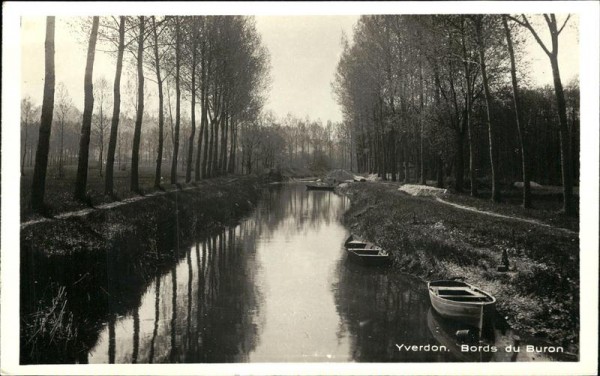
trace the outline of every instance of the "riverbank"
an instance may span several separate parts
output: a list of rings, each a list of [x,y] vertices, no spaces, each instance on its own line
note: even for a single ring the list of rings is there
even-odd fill
[[[525,334],[544,339],[557,346],[562,346],[570,352],[577,353],[579,344],[579,239],[576,231],[558,231],[553,227],[471,212],[438,201],[433,197],[414,197],[398,191],[399,183],[354,183],[338,188],[340,192],[348,196],[352,205],[344,216],[344,221],[353,233],[359,234],[392,252],[396,269],[429,280],[462,277],[494,295],[498,301],[497,311],[510,326]],[[498,272],[496,268],[501,262],[503,250],[507,252],[510,264],[509,272]],[[446,194],[445,201],[460,202],[464,198]],[[490,205],[486,205],[487,210],[496,210]]]
[[[236,223],[255,206],[261,193],[262,181],[255,176],[229,176],[202,181],[197,187],[162,193],[113,207],[92,210],[83,214],[31,223],[21,228],[21,363],[76,362],[79,352],[97,341],[97,330],[108,318],[123,315],[139,305],[141,293],[154,277],[170,267],[186,254],[184,250],[196,240]],[[85,317],[89,325],[74,327],[77,317]]]

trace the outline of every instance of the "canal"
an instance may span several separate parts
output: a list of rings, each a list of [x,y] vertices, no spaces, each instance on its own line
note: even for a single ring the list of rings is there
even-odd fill
[[[544,360],[543,354],[507,353],[504,346],[519,344],[518,339],[510,330],[496,330],[493,344],[498,350],[484,348],[476,351],[462,351],[454,333],[461,328],[449,325],[431,311],[425,281],[396,272],[392,267],[370,267],[357,264],[346,258],[343,243],[349,232],[340,221],[349,204],[348,198],[326,191],[307,191],[303,184],[270,185],[254,211],[237,224],[180,249],[176,263],[171,267],[156,272],[130,302],[109,301],[108,305],[131,307],[124,311],[109,309],[110,314],[91,324],[92,341],[75,362],[86,363],[213,363],[247,362],[422,362]],[[86,321],[78,314],[76,320]],[[77,328],[86,324],[78,322]]]

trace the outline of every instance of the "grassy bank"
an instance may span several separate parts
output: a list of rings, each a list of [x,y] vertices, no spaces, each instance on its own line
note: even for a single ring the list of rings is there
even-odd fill
[[[345,224],[355,233],[359,234],[393,252],[395,267],[400,271],[416,275],[428,280],[460,277],[492,293],[498,300],[498,312],[513,328],[530,335],[544,338],[556,345],[562,345],[571,352],[578,352],[579,330],[579,240],[576,234],[528,223],[487,216],[462,210],[440,203],[429,197],[414,197],[398,191],[398,184],[384,183],[354,183],[339,190],[350,198],[352,206],[344,217]],[[505,249],[508,253],[511,271],[504,273],[495,271]],[[464,203],[468,199],[461,197],[447,197],[448,201]],[[478,205],[494,211],[493,206],[479,201]],[[516,209],[502,208],[497,211],[508,213]],[[545,216],[537,212],[532,218]]]
[[[95,206],[138,196],[138,193],[130,191],[130,170],[115,169],[113,185],[114,197],[104,195],[105,176],[99,172],[97,167],[90,166],[86,188],[88,202],[81,202],[73,199],[77,165],[67,165],[64,169],[64,176],[60,178],[53,168],[46,178],[45,201],[50,215],[56,215],[60,213],[85,209],[91,205]],[[185,184],[185,171],[179,170],[178,177],[179,187],[170,183],[170,168],[163,167],[161,183],[161,189],[154,188],[155,166],[144,165],[139,168],[139,186],[142,194],[150,194],[160,191],[174,191],[180,188],[190,187],[204,184],[207,180],[201,180],[197,183]],[[20,205],[21,223],[38,217],[32,210],[30,205],[33,168],[25,168],[24,173],[20,181],[20,194],[21,200]]]
[[[204,181],[193,189],[169,192],[109,209],[97,209],[86,215],[29,224],[21,229],[21,363],[74,362],[96,343],[100,328],[109,318],[126,314],[139,305],[143,290],[152,280],[184,257],[188,247],[204,237],[235,223],[253,208],[259,197],[262,184],[258,178],[250,176],[229,176]],[[84,323],[78,327],[73,323]]]

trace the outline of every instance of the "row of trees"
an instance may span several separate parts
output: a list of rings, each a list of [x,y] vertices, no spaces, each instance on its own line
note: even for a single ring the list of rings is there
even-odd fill
[[[53,174],[60,179],[65,177],[65,166],[77,163],[82,113],[73,103],[64,83],[57,83],[56,102],[51,135],[48,162]],[[101,177],[106,163],[106,156],[111,120],[112,100],[106,79],[102,77],[94,81],[94,112],[92,118],[90,146],[90,167],[96,166]],[[125,87],[125,97],[120,116],[114,163],[122,170],[128,169],[131,159],[135,119],[137,91],[134,84],[128,81]],[[38,138],[40,107],[35,105],[28,96],[21,101],[21,158],[22,174],[26,173],[24,168],[33,166],[33,158]],[[140,165],[150,166],[156,163],[159,134],[157,114],[149,112],[145,109],[143,135],[140,146]],[[173,149],[174,120],[167,115],[166,128],[163,135],[163,163],[170,165]],[[188,109],[183,108],[181,118],[181,132],[189,135],[191,123]],[[173,88],[167,85],[166,113],[173,112],[173,105],[169,99],[175,95]],[[185,167],[185,161],[180,153],[178,162],[179,170]],[[187,155],[188,139],[184,138],[183,147],[184,155]]]
[[[252,17],[232,16],[215,16],[123,17],[94,17],[80,26],[89,35],[84,87],[85,96],[77,156],[78,164],[74,195],[77,200],[85,200],[92,124],[95,115],[100,138],[99,159],[104,160],[105,129],[108,140],[106,157],[105,194],[113,195],[113,181],[115,157],[121,124],[121,80],[124,63],[130,61],[135,64],[136,76],[135,122],[132,130],[130,189],[140,193],[139,180],[140,146],[145,122],[146,80],[154,81],[158,95],[158,125],[156,155],[155,187],[160,188],[164,147],[165,107],[172,125],[171,144],[171,184],[178,184],[177,170],[181,138],[187,138],[185,182],[234,171],[237,158],[236,154],[239,129],[257,118],[261,110],[269,65],[268,53],[262,45]],[[55,17],[48,17],[46,27],[46,73],[32,190],[32,206],[34,210],[42,210],[55,101],[54,54]],[[107,47],[117,57],[111,105],[105,101],[108,97],[106,81],[98,80],[94,94],[93,71],[97,42]],[[71,104],[61,100],[56,111],[61,132],[60,169],[63,165],[64,129]],[[190,104],[189,134],[182,134],[182,103],[185,99]],[[165,103],[164,97],[165,81],[169,95],[171,86],[175,93],[173,100],[175,109]],[[112,117],[105,115],[112,106]],[[199,112],[199,125],[195,119]]]
[[[328,120],[325,124],[320,120],[311,120],[308,116],[303,119],[289,114],[283,118],[278,118],[270,113],[266,113],[243,129],[243,134],[241,146],[241,167],[244,172],[250,173],[259,168],[294,169],[300,173],[307,173],[326,170],[335,167],[352,169],[347,135],[348,131],[344,123],[335,123]]]
[[[568,97],[562,86],[557,59],[559,37],[570,17],[559,23],[554,15],[544,15],[543,23],[550,33],[551,46],[545,45],[527,16],[487,15],[457,15],[405,16],[389,15],[385,16],[362,16],[354,29],[353,42],[342,39],[344,51],[338,65],[333,88],[350,130],[352,154],[360,171],[376,172],[384,179],[414,180],[423,183],[429,178],[436,178],[441,186],[446,172],[452,169],[454,189],[459,192],[469,185],[471,195],[477,195],[480,179],[488,176],[493,201],[500,201],[500,180],[515,177],[500,166],[518,167],[523,185],[523,204],[528,208],[531,204],[530,183],[532,176],[547,177],[548,183],[556,183],[551,169],[558,165],[563,186],[564,212],[571,213],[575,210],[572,196],[574,175],[573,166],[578,157],[578,85],[568,88]],[[521,60],[520,42],[529,32],[549,57],[553,73],[554,93],[549,99],[546,89],[525,89],[519,64]],[[536,145],[533,137],[546,141],[545,145]],[[468,183],[463,180],[467,173],[469,177]]]

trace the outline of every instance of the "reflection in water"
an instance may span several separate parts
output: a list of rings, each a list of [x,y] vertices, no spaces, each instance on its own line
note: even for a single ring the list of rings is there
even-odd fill
[[[119,266],[119,252],[114,250],[114,260],[108,264],[109,283],[97,288],[91,281],[86,290],[71,286],[70,310],[75,312],[76,326],[83,334],[77,357],[54,360],[58,362],[103,363],[198,363],[323,361],[334,362],[352,361],[369,362],[503,361],[531,360],[520,355],[502,353],[465,355],[458,352],[453,327],[449,329],[431,313],[425,283],[415,278],[400,274],[387,267],[368,267],[349,262],[341,245],[348,233],[339,220],[349,204],[348,200],[331,192],[305,190],[304,185],[271,186],[252,215],[239,224],[198,239],[188,246],[175,250],[173,263],[160,268],[142,281],[134,266]],[[398,351],[400,345],[445,345],[449,351]],[[104,310],[90,303],[83,291],[102,291]],[[497,345],[515,343],[509,331],[496,334]]]
[[[110,327],[108,329],[109,337],[108,352],[109,364],[114,364],[115,362],[115,321],[114,316],[111,316],[108,326]]]
[[[424,284],[413,277],[389,272],[389,267],[375,268],[342,261],[338,265],[339,280],[333,287],[337,307],[343,322],[342,328],[350,333],[353,339],[351,353],[353,360],[362,362],[415,361],[450,361],[454,359],[446,353],[421,351],[417,352],[399,351],[397,345],[432,345],[436,344],[429,331],[425,322],[425,314],[429,305],[428,298]]]
[[[149,359],[148,363],[153,363],[154,359],[154,346],[156,339],[158,331],[160,312],[159,306],[160,300],[160,293],[159,295],[160,287],[160,283],[161,279],[157,276],[155,284],[155,317],[153,331],[150,346],[150,350]]]
[[[456,331],[464,328],[464,327],[449,320],[445,320],[441,317],[430,307],[427,313],[427,321],[429,330],[439,344],[445,346],[449,351],[453,357],[460,361],[473,362],[490,361],[493,355],[493,352],[487,351],[475,351],[471,352],[461,351],[461,346],[466,344],[470,346],[475,345],[479,345],[479,341],[476,339],[472,339],[468,341],[462,342],[457,339]]]
[[[246,360],[247,353],[254,347],[256,332],[253,316],[258,312],[255,285],[247,277],[253,275],[253,256],[245,252],[234,239],[240,236],[246,225],[242,224],[236,228],[228,229],[190,247],[182,261],[167,274],[156,278],[147,289],[141,300],[141,304],[128,315],[117,318],[116,324],[109,323],[100,336],[96,345],[90,352],[89,360],[93,363],[115,362],[120,363],[237,362]],[[127,337],[134,339],[127,341]],[[108,353],[108,358],[103,357]]]

